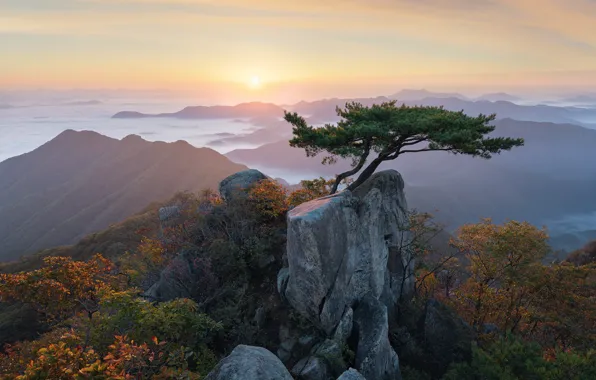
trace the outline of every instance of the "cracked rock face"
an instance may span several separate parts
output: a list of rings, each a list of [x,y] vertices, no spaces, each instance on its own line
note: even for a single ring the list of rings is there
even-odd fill
[[[356,367],[359,371],[366,379],[385,380],[401,380],[401,375],[398,356],[391,346],[388,337],[388,319],[386,307],[378,300],[373,297],[368,296],[361,301],[356,309],[354,317],[354,322],[358,337],[358,343],[356,355]]]
[[[400,296],[410,294],[413,288],[413,276],[408,276],[412,271],[405,268],[411,257],[408,249],[409,235],[404,231],[407,227],[407,207],[403,190],[404,183],[399,173],[393,170],[378,172],[352,192],[346,191],[305,203],[291,210],[288,215],[288,241],[287,245],[288,267],[287,283],[280,292],[298,312],[329,334],[333,332],[340,321],[346,309],[366,296],[370,296],[382,302],[391,313]]]

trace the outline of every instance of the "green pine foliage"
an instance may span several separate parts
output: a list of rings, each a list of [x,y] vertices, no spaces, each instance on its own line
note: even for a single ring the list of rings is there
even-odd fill
[[[462,154],[489,159],[493,155],[525,144],[522,138],[496,137],[487,137],[496,128],[489,123],[495,119],[495,115],[480,115],[473,117],[466,115],[463,111],[455,112],[438,107],[396,105],[396,101],[390,101],[368,107],[356,102],[347,103],[344,109],[338,107],[336,111],[341,120],[335,124],[327,124],[322,127],[309,126],[304,118],[296,113],[285,112],[285,120],[293,126],[294,137],[290,141],[291,146],[305,149],[307,156],[314,156],[326,151],[323,163],[334,163],[339,158],[352,159],[352,169],[337,176],[332,192],[336,191],[341,181],[360,172],[373,152],[376,156],[348,188],[353,189],[370,177],[382,162],[397,159],[401,154],[434,151],[445,151],[455,154]]]

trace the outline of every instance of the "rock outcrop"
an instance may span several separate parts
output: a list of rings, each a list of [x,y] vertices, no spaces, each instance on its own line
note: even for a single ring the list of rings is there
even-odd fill
[[[158,214],[159,212],[159,216],[160,222],[166,222],[180,215],[180,207],[176,206],[167,206],[159,209]]]
[[[390,345],[388,334],[388,319],[386,307],[378,300],[371,296],[366,296],[358,305],[355,312],[354,319],[355,328],[358,339],[356,358],[356,367],[359,371],[366,379],[385,380],[396,380],[401,379],[398,356]]]
[[[239,345],[234,349],[230,355],[220,361],[213,371],[207,375],[206,380],[293,380],[292,376],[279,359],[272,353],[265,348],[243,345]]]
[[[188,250],[182,250],[161,272],[159,278],[143,295],[152,301],[166,301],[178,298],[192,298],[192,294],[188,290],[200,287],[204,274],[195,262],[195,252]],[[228,202],[246,195],[246,190],[256,183],[267,178],[264,174],[257,170],[249,169],[231,175],[221,181],[219,185],[221,196]],[[160,226],[162,230],[178,222],[183,208],[188,205],[174,205],[159,208]],[[275,258],[269,254],[259,259],[257,264],[260,268],[264,268],[274,262]],[[199,206],[195,212],[201,214],[207,214],[213,212],[213,205],[208,202]]]
[[[193,264],[194,252],[185,250],[179,253],[166,268],[161,271],[158,281],[153,284],[143,295],[152,301],[167,301],[179,298],[188,298],[192,296],[188,291],[200,282],[200,273],[197,273],[197,269]]]
[[[403,190],[404,183],[398,172],[391,170],[377,173],[352,192],[346,191],[302,204],[288,213],[288,241],[287,246],[288,266],[287,285],[283,275],[278,283],[286,286],[280,290],[296,311],[329,334],[333,332],[347,308],[369,295],[385,304],[389,312],[393,312],[396,303],[401,295],[410,293],[413,286],[412,266],[407,265],[411,258],[409,251],[405,248],[409,241],[409,235],[405,231],[407,224],[407,207]]]
[[[249,169],[234,174],[221,181],[219,185],[219,192],[223,199],[228,202],[236,197],[245,195],[248,189],[260,181],[269,178],[259,171],[254,169]]]

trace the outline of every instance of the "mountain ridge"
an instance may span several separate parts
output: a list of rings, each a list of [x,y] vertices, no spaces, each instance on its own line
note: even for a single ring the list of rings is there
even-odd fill
[[[196,148],[185,142],[148,142],[137,136],[127,136],[120,141],[91,131],[77,132],[68,129],[34,151],[0,162],[0,175],[3,179],[0,189],[0,224],[0,260],[10,259],[48,247],[74,243],[88,233],[101,230],[113,223],[123,220],[152,202],[166,199],[180,191],[195,191],[208,187],[215,187],[221,179],[247,167],[233,162],[210,148]]]

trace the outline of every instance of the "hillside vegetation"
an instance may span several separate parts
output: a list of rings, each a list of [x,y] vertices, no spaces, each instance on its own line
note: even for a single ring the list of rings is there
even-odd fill
[[[523,221],[494,222],[489,218],[461,226],[450,237],[429,214],[407,209],[401,175],[391,170],[368,176],[365,169],[359,180],[342,174],[331,180],[321,178],[302,182],[299,188],[291,189],[253,169],[231,175],[219,183],[219,191],[180,194],[156,214],[157,203],[130,219],[71,247],[45,252],[0,274],[0,338],[5,345],[0,355],[0,374],[6,379],[225,379],[225,371],[238,371],[249,380],[268,378],[295,379],[336,379],[353,367],[370,380],[462,379],[467,380],[580,380],[596,378],[596,270],[591,244],[565,261],[544,262],[551,252],[547,231]],[[395,109],[391,103],[365,109],[355,107],[345,112],[349,123],[316,131],[310,129],[294,114],[296,140],[310,154],[326,151],[332,157],[354,157],[353,166],[363,168],[358,159],[369,153],[367,141],[375,141],[377,154],[398,157],[397,152],[408,153],[410,144],[423,138],[432,147],[489,159],[491,154],[523,144],[521,140],[485,138],[487,117],[470,118],[439,109]],[[443,130],[441,134],[411,127],[434,119]],[[391,115],[411,112],[412,122],[402,123]],[[457,134],[458,123],[469,123],[470,133]],[[395,134],[383,130],[405,128]]]
[[[137,136],[129,136],[121,140],[112,139],[93,132],[67,130],[46,144],[31,152],[0,163],[0,261],[10,261],[46,248],[73,244],[88,234],[102,230],[142,210],[151,202],[168,200],[178,191],[197,191],[204,188],[217,186],[220,180],[246,167],[232,162],[211,149],[194,147],[183,141],[174,143],[148,142]]]

